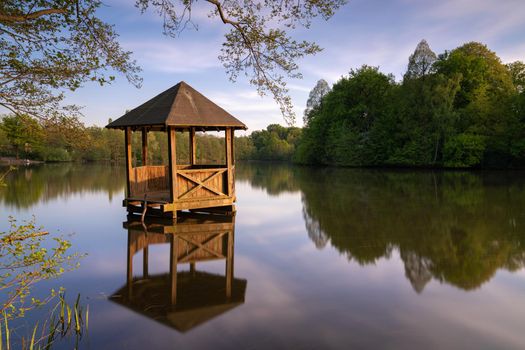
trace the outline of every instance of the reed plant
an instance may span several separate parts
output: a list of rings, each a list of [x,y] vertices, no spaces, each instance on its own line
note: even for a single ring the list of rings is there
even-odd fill
[[[4,309],[0,323],[0,350],[10,350],[14,349],[29,350],[50,350],[58,342],[67,338],[74,338],[74,349],[78,349],[81,339],[87,335],[89,327],[89,305],[83,306],[80,301],[80,293],[76,298],[75,302],[71,304],[66,301],[65,293],[61,291],[58,295],[58,302],[51,308],[47,317],[42,323],[38,322],[31,328],[27,329],[25,335],[15,338],[12,336],[13,332],[12,325],[13,321],[13,317],[9,317],[7,312]],[[17,334],[22,332],[17,328]]]

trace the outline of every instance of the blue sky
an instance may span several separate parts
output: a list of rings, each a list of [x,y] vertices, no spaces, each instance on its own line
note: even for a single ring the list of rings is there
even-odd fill
[[[297,125],[302,125],[302,115],[309,92],[318,80],[324,77],[331,85],[351,69],[365,64],[377,66],[385,73],[393,73],[399,81],[405,70],[409,56],[421,39],[426,39],[437,54],[452,49],[468,41],[483,42],[500,56],[503,62],[525,60],[525,0],[350,0],[348,4],[339,10],[330,21],[315,20],[310,29],[298,29],[292,33],[295,38],[315,41],[324,49],[320,54],[299,61],[303,79],[287,81],[297,115]],[[277,106],[270,96],[261,98],[242,76],[236,83],[231,83],[217,58],[224,34],[229,29],[218,21],[207,17],[209,5],[200,1],[193,13],[193,19],[199,30],[189,29],[176,38],[166,37],[162,34],[162,20],[153,12],[142,14],[133,6],[133,0],[106,0],[99,15],[109,23],[115,24],[123,48],[134,52],[133,56],[142,68],[143,86],[139,90],[130,84],[121,76],[110,86],[101,87],[95,84],[88,84],[67,96],[66,102],[83,106],[84,122],[88,125],[105,125],[108,119],[120,117],[125,110],[133,108],[182,80],[188,83],[247,124],[249,132],[265,128],[270,123],[285,124]]]

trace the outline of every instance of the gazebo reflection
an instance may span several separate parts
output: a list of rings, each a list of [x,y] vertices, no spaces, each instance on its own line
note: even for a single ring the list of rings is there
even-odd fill
[[[139,219],[133,219],[131,215],[128,221],[123,224],[128,231],[127,258],[127,283],[110,297],[111,300],[128,308],[180,331],[185,332],[218,316],[244,303],[247,280],[234,278],[234,217],[226,216],[189,214],[180,218],[176,224],[158,219],[141,223]],[[149,246],[158,244],[170,244],[170,272],[153,275],[149,273]],[[197,262],[225,260],[225,276],[197,270]],[[133,256],[142,250],[143,257],[142,276],[133,278]],[[177,267],[182,264],[189,264],[189,270],[177,272]]]

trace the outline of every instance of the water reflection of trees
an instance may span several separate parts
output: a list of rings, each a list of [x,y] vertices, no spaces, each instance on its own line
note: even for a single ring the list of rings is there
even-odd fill
[[[307,233],[318,248],[323,248],[328,242],[346,256],[362,265],[376,263],[380,258],[389,257],[394,249],[398,250],[405,267],[405,275],[417,292],[421,292],[432,278],[440,282],[445,282],[466,290],[478,288],[492,277],[499,268],[514,271],[525,266],[525,215],[525,182],[521,173],[511,172],[487,172],[483,173],[463,172],[393,171],[350,169],[323,169],[251,164],[244,166],[243,175],[256,174],[254,180],[255,186],[264,187],[271,194],[278,194],[284,189],[288,191],[300,190],[302,194],[303,212]],[[290,187],[282,185],[290,179]],[[270,189],[271,184],[279,185]]]
[[[294,192],[300,189],[298,184],[294,175],[294,171],[296,168],[287,163],[269,162],[242,162],[236,169],[236,182],[248,181],[253,188],[264,189],[271,195],[278,195],[285,192]]]
[[[7,175],[6,181],[8,186],[0,188],[0,203],[17,208],[27,208],[40,202],[45,202],[74,193],[91,193],[101,191],[106,192],[111,200],[116,193],[119,200],[124,187],[124,167],[101,163],[93,164],[63,163],[65,164],[53,164],[42,166],[20,167]]]

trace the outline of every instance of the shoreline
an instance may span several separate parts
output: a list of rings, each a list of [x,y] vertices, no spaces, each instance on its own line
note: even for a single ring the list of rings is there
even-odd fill
[[[33,160],[25,159],[18,159],[11,157],[0,157],[0,165],[5,166],[9,166],[14,165],[12,166],[23,165],[28,165],[43,164],[46,162],[42,161]]]

